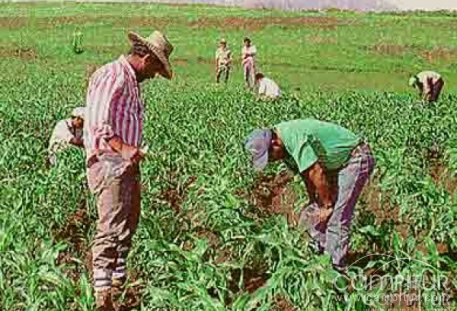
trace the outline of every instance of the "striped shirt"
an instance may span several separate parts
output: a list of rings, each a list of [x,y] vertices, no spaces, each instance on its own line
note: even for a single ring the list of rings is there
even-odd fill
[[[116,136],[122,139],[123,143],[136,147],[140,147],[142,141],[144,105],[141,99],[139,85],[136,78],[135,72],[123,55],[119,59],[102,67],[93,74],[90,80],[86,99],[87,103],[87,112],[86,119],[84,123],[85,145],[88,160],[94,155],[111,154],[116,153],[107,142],[111,139]]]

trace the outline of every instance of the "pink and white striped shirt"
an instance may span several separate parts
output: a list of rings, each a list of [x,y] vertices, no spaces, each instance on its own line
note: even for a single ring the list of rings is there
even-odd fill
[[[85,147],[88,160],[95,155],[111,154],[116,153],[107,142],[115,136],[121,138],[124,143],[136,147],[140,147],[142,140],[144,104],[141,99],[139,85],[136,78],[135,72],[124,56],[122,56],[117,60],[105,65],[96,71],[92,76],[90,80],[86,99],[87,109],[86,119],[84,123]]]

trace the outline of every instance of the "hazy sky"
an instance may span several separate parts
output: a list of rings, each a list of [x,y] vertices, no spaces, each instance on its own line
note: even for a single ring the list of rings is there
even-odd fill
[[[457,0],[389,0],[389,2],[397,6],[402,9],[425,9],[429,10],[440,9],[457,9]]]

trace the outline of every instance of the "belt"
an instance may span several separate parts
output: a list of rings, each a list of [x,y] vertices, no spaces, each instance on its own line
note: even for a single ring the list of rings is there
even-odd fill
[[[93,165],[101,161],[99,159],[96,155],[92,155],[87,161],[86,168],[90,169]],[[133,171],[134,172],[138,172],[139,170],[139,164],[133,164],[128,167],[128,169]]]

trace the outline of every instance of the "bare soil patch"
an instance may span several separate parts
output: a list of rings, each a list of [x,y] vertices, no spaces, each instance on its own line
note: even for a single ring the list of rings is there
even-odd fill
[[[213,64],[213,60],[211,59],[209,59],[198,56],[197,59],[197,63],[202,64]]]
[[[233,17],[226,18],[200,18],[197,20],[189,23],[189,26],[195,28],[207,28],[211,27],[229,29],[257,31],[269,26],[276,25],[287,27],[313,27],[327,29],[334,29],[340,26],[350,25],[350,22],[345,20],[332,17],[271,17],[255,18]]]
[[[0,28],[3,28],[11,30],[14,29],[23,28],[27,26],[28,24],[28,19],[23,17],[7,17],[3,16],[5,17],[0,18]]]
[[[230,281],[228,287],[232,293],[239,293],[245,291],[249,293],[254,293],[258,289],[265,285],[268,279],[267,270],[267,265],[262,266],[261,265],[254,267],[245,267],[242,269],[235,269],[230,272]]]
[[[449,62],[456,61],[457,59],[457,49],[455,48],[434,48],[436,49],[421,52],[422,57],[428,61],[430,63],[445,62]]]
[[[132,271],[129,277],[129,282],[120,295],[119,299],[115,302],[115,306],[117,311],[128,311],[136,309],[140,307],[143,293],[144,289],[144,285],[141,281],[142,275],[137,271]]]
[[[57,264],[60,265],[67,264],[69,269],[66,272],[70,279],[75,283],[79,282],[79,277],[84,268],[91,277],[92,273],[92,254],[90,249],[86,240],[86,235],[89,229],[91,222],[91,220],[87,212],[86,203],[85,198],[81,198],[77,211],[69,216],[66,226],[54,231],[54,236],[57,241],[65,241],[71,246],[66,250],[58,255]],[[83,259],[84,266],[78,266],[74,259],[74,255]]]
[[[245,267],[242,269],[235,269],[230,272],[230,276],[228,285],[228,289],[233,293],[237,294],[245,292],[252,294],[259,289],[266,285],[268,280],[269,276],[267,272],[267,265],[260,265],[255,266],[251,267]],[[291,311],[295,311],[297,310],[291,302],[285,297],[278,295],[275,297],[274,304],[272,310]],[[226,305],[230,305],[232,301],[227,301]]]
[[[336,44],[337,42],[337,40],[333,38],[330,38],[317,35],[311,35],[313,36],[308,36],[306,39],[307,42],[317,44]]]
[[[0,28],[4,28],[12,30],[15,29],[19,29],[27,27],[35,27],[41,29],[50,29],[60,25],[82,25],[99,23],[110,24],[115,27],[132,27],[130,28],[144,27],[163,28],[169,25],[178,23],[180,20],[175,18],[161,18],[145,16],[126,16],[122,17],[115,15],[94,16],[86,15],[81,15],[77,16],[67,16],[45,17],[36,18],[24,17],[2,17],[0,21]],[[180,21],[184,24],[184,19]]]
[[[157,28],[161,29],[166,27],[170,25],[175,25],[181,21],[177,18],[169,18],[171,17],[166,18],[150,17],[146,16],[142,17],[143,16],[136,16],[132,17],[120,18],[118,16],[114,16],[109,18],[110,21],[112,21],[113,25],[117,27],[133,27],[131,28],[146,27]]]
[[[34,18],[26,17],[3,17],[0,22],[0,28],[4,28],[12,30],[27,27],[35,27],[41,29],[50,29],[60,25],[69,25],[80,26],[88,24],[108,24],[114,27],[130,28],[147,27],[164,28],[173,25],[186,25],[190,27],[199,29],[212,27],[229,30],[242,30],[257,31],[273,25],[283,27],[310,27],[328,30],[335,29],[340,26],[354,25],[354,21],[332,17],[317,16],[299,17],[267,17],[257,18],[235,17],[213,18],[203,17],[193,21],[188,21],[184,18],[168,17],[132,16],[128,16],[120,17],[116,15],[105,15],[99,16],[81,15],[79,16],[63,16]]]
[[[184,58],[176,58],[172,60],[172,64],[178,67],[186,67],[188,65],[189,61],[188,59]]]
[[[382,192],[378,183],[376,179],[367,184],[361,195],[360,200],[366,203],[365,206],[365,211],[373,213],[376,218],[377,222],[390,221],[398,222],[399,218],[399,209],[396,207],[391,207],[386,196]]]
[[[239,268],[233,269],[228,272],[227,288],[231,293],[236,295],[241,294],[246,292],[252,294],[258,289],[265,285],[268,279],[267,270],[267,265],[262,265],[260,266]],[[213,297],[218,297],[218,289],[212,287],[207,290],[209,295]],[[230,306],[233,302],[232,298],[234,297],[227,296],[224,302],[226,306]]]
[[[128,52],[128,48],[122,45],[108,45],[104,44],[96,45],[88,44],[86,45],[85,46],[83,42],[83,50],[86,51],[94,51],[98,53],[105,53],[113,55],[114,54],[116,58],[118,55],[123,54]]]
[[[66,226],[54,232],[54,236],[57,241],[66,240],[71,247],[58,255],[57,262],[58,265],[66,265],[67,268],[65,272],[75,285],[79,282],[80,276],[83,271],[87,271],[91,281],[93,272],[92,261],[92,253],[85,238],[92,221],[87,212],[86,201],[84,197],[80,201],[77,211],[69,216]],[[141,302],[142,294],[144,287],[141,281],[141,274],[134,270],[129,276],[129,282],[122,292],[119,299],[116,303],[117,311],[126,311],[135,309],[139,307]],[[73,256],[83,258],[83,265],[78,265]]]
[[[295,307],[289,300],[282,296],[276,296],[273,310],[282,311],[296,311],[299,310],[295,308]]]
[[[361,200],[365,202],[366,206],[363,213],[372,213],[375,217],[376,221],[376,225],[380,225],[386,222],[393,224],[394,230],[399,234],[402,239],[407,239],[411,233],[411,229],[414,225],[413,221],[409,219],[407,215],[400,220],[400,210],[399,206],[392,206],[387,202],[388,198],[385,193],[383,198],[378,183],[374,180],[362,194]],[[435,183],[445,189],[450,195],[454,195],[457,189],[457,178],[452,176],[445,166],[440,163],[431,162],[430,170],[430,174]],[[416,249],[426,254],[429,252],[423,240],[428,232],[420,232],[415,237],[418,242]],[[446,255],[453,259],[456,255],[448,247],[445,243],[436,243],[437,250],[440,255]],[[364,253],[359,253],[349,252],[348,257],[348,262],[352,263],[367,255]],[[360,264],[368,263],[369,256],[360,262]]]
[[[241,189],[236,191],[235,194],[242,197],[246,197],[249,202],[254,206],[255,206],[260,215],[258,216],[270,216],[276,214],[280,214],[284,215],[291,226],[294,226],[298,224],[299,215],[294,212],[294,203],[296,199],[296,195],[289,185],[293,178],[291,174],[286,171],[284,171],[275,176],[271,176],[261,175],[255,182],[251,190],[250,188],[247,193]]]
[[[404,54],[407,50],[407,47],[403,45],[387,44],[376,44],[371,47],[371,50],[376,53],[382,55],[387,55],[396,56]]]
[[[159,199],[168,203],[173,210],[178,214],[181,210],[181,205],[185,200],[187,196],[187,192],[189,187],[194,183],[197,178],[196,176],[191,176],[184,184],[180,185],[176,182],[170,182],[166,188],[162,190],[159,196]]]
[[[213,231],[206,228],[199,228],[196,233],[196,236],[201,239],[206,239],[208,242],[210,247],[212,248],[216,248],[220,245],[220,241],[219,237],[216,232]]]
[[[33,48],[17,47],[6,47],[2,46],[1,48],[0,46],[0,57],[5,58],[16,58],[24,60],[33,60],[37,58],[38,57],[38,53]]]
[[[443,188],[452,196],[454,195],[457,189],[457,178],[453,176],[446,166],[441,163],[432,163],[430,166],[430,175],[434,181],[437,185],[438,186]]]

